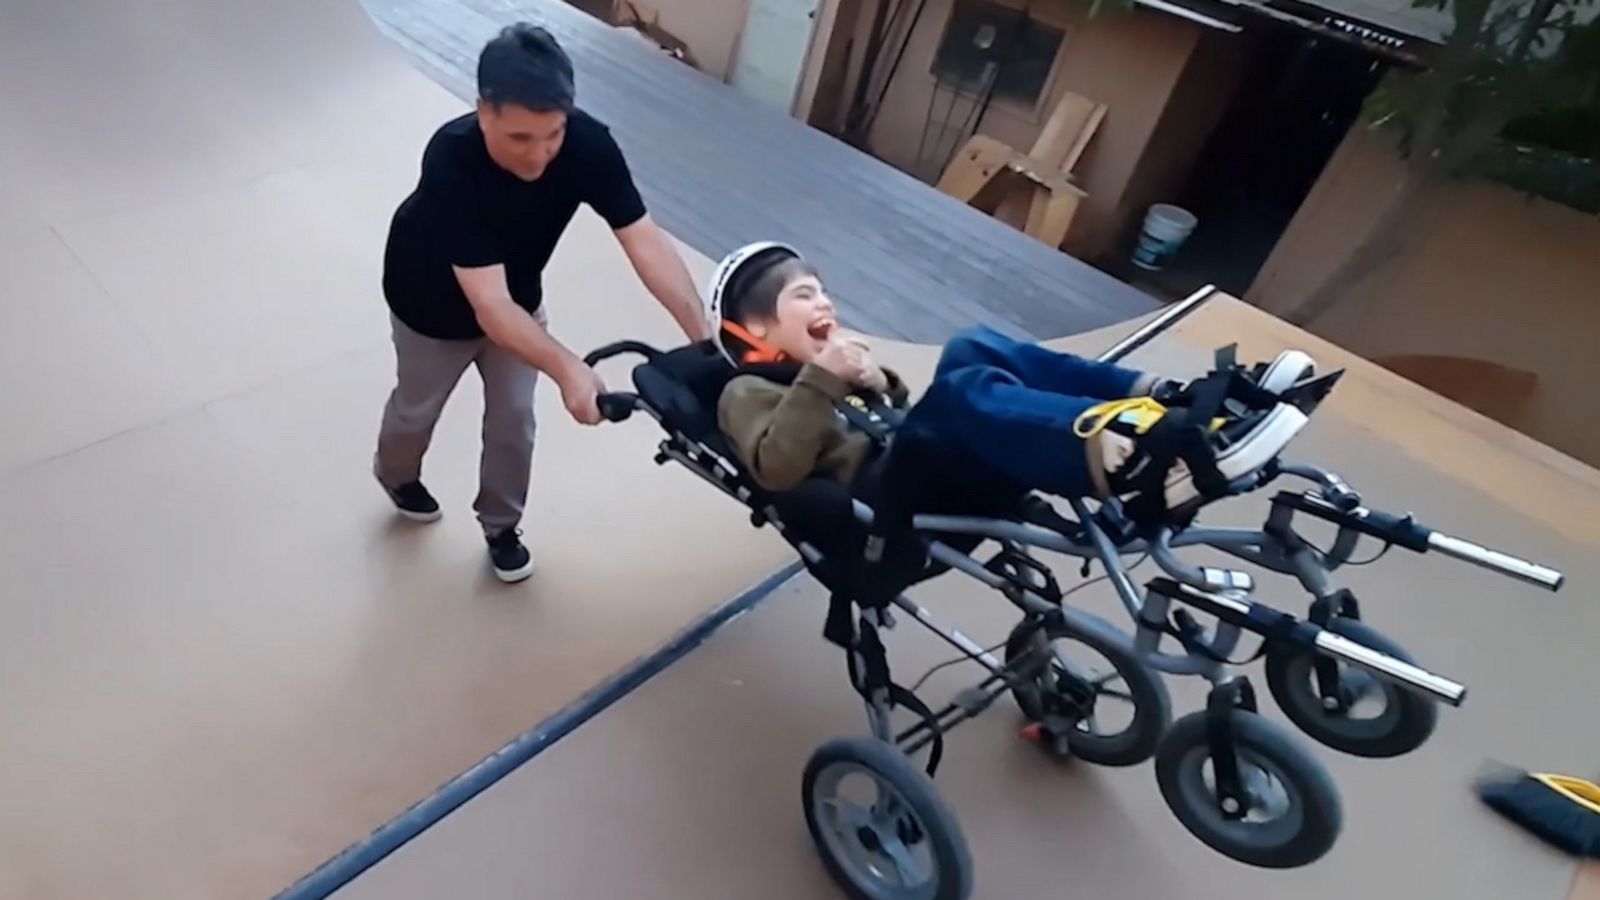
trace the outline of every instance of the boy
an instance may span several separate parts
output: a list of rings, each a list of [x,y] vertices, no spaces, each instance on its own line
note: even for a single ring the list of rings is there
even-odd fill
[[[1272,399],[1241,415],[1218,415],[1203,428],[1186,427],[1185,407],[1195,396],[1180,382],[1015,341],[986,329],[973,329],[946,344],[931,386],[893,433],[978,463],[1008,484],[1067,497],[1121,498],[1163,512],[1203,495],[1197,480],[1215,485],[1250,474],[1276,456],[1307,420],[1303,411]],[[742,464],[762,488],[781,493],[819,475],[853,485],[880,446],[873,436],[838,412],[841,402],[859,407],[878,401],[903,411],[909,394],[898,375],[877,365],[864,343],[840,335],[836,313],[814,269],[789,246],[765,241],[736,250],[719,264],[708,300],[709,326],[719,347],[740,370],[725,386],[718,402],[718,422]],[[1293,363],[1311,368],[1303,354],[1292,354]],[[1184,459],[1200,462],[1199,479]]]

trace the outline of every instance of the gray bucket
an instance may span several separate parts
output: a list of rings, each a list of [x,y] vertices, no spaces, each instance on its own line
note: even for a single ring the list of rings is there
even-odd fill
[[[1189,211],[1170,204],[1155,204],[1149,209],[1132,258],[1133,264],[1147,270],[1156,271],[1164,267],[1192,233],[1197,224],[1197,217]]]

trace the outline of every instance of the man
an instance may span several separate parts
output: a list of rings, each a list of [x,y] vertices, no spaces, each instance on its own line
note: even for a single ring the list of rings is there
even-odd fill
[[[485,46],[479,60],[477,109],[440,127],[424,150],[419,184],[398,208],[391,225],[383,274],[397,360],[397,381],[383,412],[373,472],[402,515],[420,521],[438,520],[441,508],[421,481],[421,463],[443,407],[466,368],[475,364],[485,386],[479,490],[474,508],[485,534],[493,570],[506,583],[530,576],[533,559],[520,538],[535,436],[534,391],[540,372],[554,380],[568,412],[581,424],[598,424],[597,395],[606,389],[598,375],[545,329],[541,273],[580,203],[589,205],[611,226],[637,275],[692,341],[707,337],[698,291],[673,244],[648,216],[623,157],[606,126],[574,106],[574,70],[567,55],[547,30],[519,23],[505,29]]]

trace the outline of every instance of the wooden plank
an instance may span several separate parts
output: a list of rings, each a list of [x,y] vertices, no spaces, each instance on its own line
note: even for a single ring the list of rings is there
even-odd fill
[[[992,137],[975,135],[946,170],[939,186],[942,191],[1054,248],[1062,244],[1084,194],[1065,177]]]
[[[940,191],[962,202],[970,204],[980,193],[1007,165],[1014,153],[1010,147],[995,139],[984,135],[974,135],[946,168],[937,186]]]
[[[1059,247],[1065,239],[1077,211],[1083,192],[1069,185],[1059,189],[1035,188],[1025,230],[1027,234],[1051,247]]]
[[[1008,169],[1000,180],[1003,193],[1000,202],[978,207],[989,211],[998,220],[1019,231],[1026,229],[1035,194],[1034,184],[1020,175]]]
[[[1024,176],[1036,184],[1048,190],[1066,192],[1077,191],[1081,193],[1064,174],[1057,170],[1051,169],[1031,158],[1015,152],[1008,163],[1008,168]]]
[[[1106,113],[1106,106],[1068,90],[1063,94],[1027,155],[1036,161],[1045,169],[1051,171],[1071,172],[1097,130]]]
[[[1103,104],[1099,104],[1091,115],[1090,120],[1079,133],[1077,139],[1061,162],[1059,167],[1064,173],[1071,174],[1095,135],[1108,112],[1108,107]]]

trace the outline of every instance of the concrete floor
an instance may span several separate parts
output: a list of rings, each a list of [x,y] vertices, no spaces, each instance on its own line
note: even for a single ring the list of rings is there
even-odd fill
[[[1340,785],[1345,811],[1343,838],[1327,857],[1304,870],[1250,870],[1211,852],[1184,831],[1159,798],[1150,764],[1123,770],[1054,764],[1014,736],[1019,718],[1006,700],[953,735],[938,779],[971,844],[978,872],[975,898],[1055,897],[1422,898],[1557,900],[1595,895],[1574,881],[1577,867],[1488,814],[1470,793],[1469,783],[1487,758],[1592,774],[1600,723],[1567,715],[1584,704],[1600,668],[1591,647],[1600,612],[1586,595],[1600,569],[1589,548],[1442,471],[1510,436],[1479,437],[1473,421],[1432,404],[1386,372],[1358,367],[1298,442],[1293,455],[1339,470],[1375,505],[1416,509],[1429,523],[1553,564],[1569,574],[1570,587],[1554,597],[1450,560],[1395,551],[1377,564],[1340,575],[1362,599],[1365,618],[1408,647],[1428,667],[1469,684],[1469,699],[1461,709],[1444,709],[1434,739],[1410,756],[1381,762],[1345,757],[1305,740]],[[825,876],[806,835],[797,788],[807,755],[829,737],[866,733],[838,651],[818,638],[826,597],[804,576],[688,657],[413,841],[335,896],[342,900],[551,897],[802,898],[839,896]],[[1276,326],[1252,310],[1222,301],[1134,359],[1166,371],[1195,372],[1218,327],[1258,348]],[[1016,619],[1009,604],[953,574],[917,589],[919,601],[984,645],[999,643]],[[891,659],[904,684],[951,654],[945,644],[909,623],[890,638]],[[1414,453],[1422,422],[1438,409],[1456,423],[1454,447]],[[1206,521],[1238,527],[1260,522],[1266,503],[1256,496],[1218,507]],[[976,682],[978,669],[968,664],[933,677],[924,695],[936,708],[952,691]],[[1176,716],[1201,707],[1204,689],[1193,679],[1170,679]],[[1075,595],[1073,602],[1125,623],[1110,591],[1101,586]],[[886,352],[915,378],[926,374],[932,351],[890,345]],[[1492,477],[1533,483],[1545,461],[1531,456]],[[1275,578],[1270,598],[1290,612],[1304,609],[1295,585]],[[1063,344],[1090,352],[1109,342],[1093,334]],[[1268,716],[1293,729],[1272,704],[1253,665]],[[1358,424],[1376,414],[1386,422],[1380,437]],[[1594,488],[1580,477],[1569,486],[1577,496]],[[1374,391],[1412,401],[1369,402]],[[1077,581],[1064,565],[1062,585]]]
[[[658,478],[643,431],[579,429],[548,390],[527,531],[544,569],[531,581],[507,589],[490,576],[472,513],[480,404],[475,376],[463,379],[426,470],[447,516],[428,528],[400,526],[369,475],[372,441],[393,365],[378,277],[387,218],[410,187],[426,136],[464,106],[411,68],[373,29],[355,2],[210,3],[197,0],[47,4],[0,0],[0,384],[0,797],[0,897],[31,900],[260,898],[272,894],[787,559],[777,539],[739,528],[739,514],[687,482]],[[624,336],[670,340],[674,329],[641,288],[596,217],[585,213],[559,252],[548,281],[554,331],[580,349]],[[709,568],[697,552],[715,542],[721,563]]]

